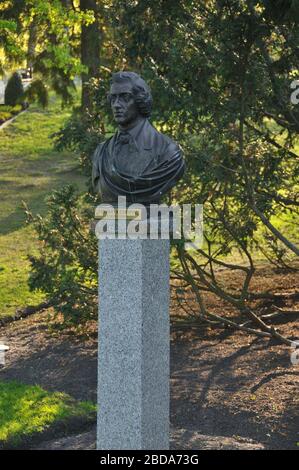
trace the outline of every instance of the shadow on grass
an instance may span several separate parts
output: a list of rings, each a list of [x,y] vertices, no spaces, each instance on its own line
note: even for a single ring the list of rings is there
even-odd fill
[[[0,161],[0,173],[1,177],[0,184],[1,199],[0,216],[0,234],[4,235],[14,231],[21,227],[24,223],[25,218],[22,209],[22,201],[23,199],[34,212],[44,213],[46,205],[44,200],[47,195],[67,184],[73,184],[83,189],[85,180],[78,168],[78,159],[74,153],[67,151],[57,152],[53,147],[53,141],[50,136],[62,127],[71,114],[71,109],[61,109],[60,102],[55,96],[51,96],[49,109],[39,109],[35,106],[31,106],[28,112],[23,115],[4,130],[1,134]]]
[[[22,200],[26,203],[29,208],[34,214],[39,213],[42,215],[46,213],[46,198],[55,190],[60,189],[67,184],[71,183],[79,189],[83,187],[82,176],[78,173],[69,171],[70,174],[67,179],[62,171],[63,175],[52,176],[49,182],[43,185],[42,188],[33,184],[29,184],[20,186],[16,184],[9,184],[9,191],[16,193],[10,201],[15,200],[15,209],[12,211],[6,216],[0,216],[0,235],[6,235],[22,228],[26,222],[26,217]],[[0,183],[0,192],[1,190],[1,181]],[[7,195],[7,199],[9,199],[9,195]],[[4,212],[2,208],[2,213]]]

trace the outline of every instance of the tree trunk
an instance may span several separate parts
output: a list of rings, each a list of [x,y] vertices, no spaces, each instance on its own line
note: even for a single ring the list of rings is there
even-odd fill
[[[35,18],[33,17],[29,27],[29,35],[27,53],[27,68],[30,69],[31,77],[32,79],[32,75],[34,64],[35,54],[37,42],[38,27],[37,26]]]
[[[96,77],[99,75],[100,55],[100,30],[98,18],[98,9],[96,0],[80,0],[80,10],[83,12],[89,10],[94,11],[95,21],[91,24],[87,25],[83,24],[81,34],[81,62],[86,67],[86,71],[81,74],[82,82],[81,104],[83,112],[85,112],[89,109],[91,109],[92,103],[92,99],[89,87],[88,82],[92,77]]]

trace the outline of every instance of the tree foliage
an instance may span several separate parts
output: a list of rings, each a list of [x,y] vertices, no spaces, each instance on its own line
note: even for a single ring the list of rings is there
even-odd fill
[[[41,79],[61,96],[64,104],[71,103],[73,98],[74,78],[85,71],[85,65],[81,60],[80,54],[81,34],[82,28],[88,28],[95,20],[94,11],[90,9],[79,10],[72,2],[61,0],[54,0],[48,3],[41,0],[20,0],[12,2],[4,2],[1,13],[8,32],[0,37],[0,44],[5,52],[6,64],[14,63],[15,59],[19,61],[27,59],[27,64],[33,67],[37,79]]]
[[[76,115],[56,137],[58,144],[75,146],[82,155],[83,166],[89,169],[89,158],[96,143],[111,131],[109,115],[104,103],[111,69],[131,69],[141,73],[151,86],[155,103],[153,118],[155,125],[176,139],[184,150],[188,171],[184,179],[171,194],[175,202],[204,203],[205,229],[205,244],[196,254],[185,253],[179,244],[177,254],[180,264],[174,275],[191,286],[197,297],[199,308],[198,320],[230,324],[225,320],[212,318],[204,304],[204,294],[207,290],[227,301],[264,335],[278,335],[246,303],[252,298],[251,283],[255,270],[254,255],[258,250],[278,266],[290,269],[296,269],[290,263],[299,250],[296,246],[295,222],[298,217],[298,149],[299,109],[290,103],[290,84],[298,72],[299,7],[298,1],[212,0],[207,1],[183,0],[159,0],[152,2],[145,0],[107,1],[108,9],[102,8],[102,19],[98,23],[101,34],[101,49],[99,75],[89,83],[94,90],[88,112],[83,121]],[[215,273],[220,266],[244,272],[244,282],[236,293],[224,289]],[[243,259],[239,266],[230,261],[237,253]],[[35,264],[34,269],[37,279],[42,273]],[[103,2],[95,2],[98,7],[103,6]]]
[[[59,191],[55,191],[47,200],[48,212],[47,217],[33,216],[26,206],[28,220],[34,225],[42,245],[39,257],[31,257],[32,271],[29,285],[33,289],[39,289],[47,292],[56,311],[63,314],[65,323],[74,325],[83,324],[87,321],[96,318],[97,306],[96,298],[97,292],[97,245],[94,235],[90,229],[90,221],[92,217],[92,211],[78,194],[74,186],[66,186]]]

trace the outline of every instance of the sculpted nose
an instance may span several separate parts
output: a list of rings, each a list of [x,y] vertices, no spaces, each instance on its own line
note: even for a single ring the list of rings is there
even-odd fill
[[[119,97],[115,97],[115,99],[113,103],[113,107],[115,108],[119,108],[121,107],[121,103],[120,102]]]

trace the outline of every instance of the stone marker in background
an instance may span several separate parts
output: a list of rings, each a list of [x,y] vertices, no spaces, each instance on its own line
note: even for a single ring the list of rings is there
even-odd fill
[[[0,344],[0,366],[5,366],[5,355],[6,353],[9,349],[9,347],[1,343]]]
[[[169,449],[169,242],[165,233],[157,239],[146,238],[132,239],[120,233],[119,226],[107,225],[106,238],[101,237],[103,225],[101,219],[96,226],[96,233],[99,239],[99,335],[97,448],[102,450],[147,449]],[[127,204],[138,203],[148,206],[160,202],[161,197],[172,187],[184,173],[185,165],[180,148],[171,139],[157,131],[148,121],[152,104],[151,92],[148,86],[136,73],[121,72],[113,75],[109,98],[114,117],[118,125],[118,131],[110,139],[99,145],[94,154],[92,179],[95,190],[100,193],[102,202],[116,205],[119,196],[126,197]],[[156,222],[147,214],[141,221],[148,226]],[[129,221],[124,219],[125,228]],[[96,212],[101,213],[100,206]]]

